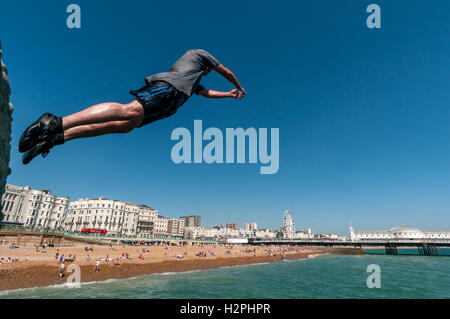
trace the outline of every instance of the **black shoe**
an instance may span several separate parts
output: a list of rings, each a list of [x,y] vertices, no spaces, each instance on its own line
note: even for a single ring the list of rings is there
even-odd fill
[[[42,141],[41,141],[36,145],[29,150],[23,155],[22,160],[23,164],[26,165],[31,162],[34,158],[41,154],[45,158],[48,154],[53,146],[51,145],[50,141],[46,140]]]
[[[31,149],[41,141],[57,133],[63,133],[62,124],[62,119],[53,115],[49,113],[45,113],[35,122],[26,129],[22,135],[20,139],[19,146],[19,151],[23,153]]]

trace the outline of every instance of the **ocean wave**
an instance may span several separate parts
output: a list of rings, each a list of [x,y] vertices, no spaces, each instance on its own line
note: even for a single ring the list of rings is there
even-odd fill
[[[308,258],[315,258],[320,256],[329,255],[329,253],[323,253],[319,254],[314,254],[308,255]]]
[[[65,283],[46,286],[38,287],[21,288],[3,291],[0,292],[0,297],[3,296],[7,296],[8,294],[15,293],[19,293],[23,291],[29,291],[31,292],[39,290],[48,289],[61,289],[66,288],[73,289],[80,288],[83,286],[97,284],[114,282],[123,279],[116,279],[112,278],[107,280],[99,281],[93,281],[77,283]],[[133,279],[137,278],[136,275],[135,277],[125,278],[126,279]]]
[[[177,271],[171,272],[156,273],[143,275],[144,276],[162,275],[170,275],[183,274],[197,272],[203,271],[203,269],[199,270],[191,270],[183,271],[175,272]]]

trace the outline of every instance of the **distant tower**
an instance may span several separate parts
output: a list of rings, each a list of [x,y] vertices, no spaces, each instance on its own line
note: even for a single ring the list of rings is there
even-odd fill
[[[295,232],[295,226],[293,216],[290,212],[289,210],[288,210],[284,212],[284,230],[285,238],[294,238]]]
[[[349,228],[350,235],[350,239],[352,240],[356,239],[355,233],[353,228],[351,224]]]

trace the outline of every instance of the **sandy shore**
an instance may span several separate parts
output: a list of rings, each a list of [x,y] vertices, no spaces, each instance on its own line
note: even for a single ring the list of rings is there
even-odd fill
[[[81,282],[101,281],[114,278],[128,278],[152,273],[173,272],[178,272],[247,264],[278,261],[283,257],[289,259],[307,258],[310,254],[320,254],[326,251],[321,249],[307,249],[296,247],[273,247],[233,246],[232,248],[219,245],[195,246],[111,246],[89,246],[94,250],[86,251],[84,246],[39,249],[38,253],[34,247],[28,246],[11,249],[6,245],[0,245],[0,258],[9,259],[19,259],[15,262],[0,263],[0,291],[24,288],[64,284],[70,274],[60,279],[59,272],[61,254],[66,259],[75,255],[75,262],[65,262],[65,270],[71,263],[79,266],[81,270]],[[94,272],[95,264],[98,259],[100,271]],[[205,253],[206,257],[196,256],[201,252]],[[124,254],[129,254],[129,259],[123,257]],[[120,265],[114,265],[117,259]],[[268,253],[272,248],[272,256]],[[149,252],[142,252],[145,248]],[[55,258],[57,252],[59,259]],[[112,259],[109,263],[108,256]]]

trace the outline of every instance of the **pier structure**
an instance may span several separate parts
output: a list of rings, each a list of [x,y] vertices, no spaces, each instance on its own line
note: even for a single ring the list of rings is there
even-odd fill
[[[275,239],[248,239],[248,245],[292,245],[318,247],[349,247],[364,249],[384,249],[386,255],[400,255],[399,249],[417,249],[417,255],[430,256],[439,256],[439,248],[450,248],[450,239],[443,239],[439,240],[433,239],[425,239],[417,240],[413,239],[409,240],[405,239],[399,240],[349,240],[345,241],[341,240],[323,239],[286,239],[279,238]]]

